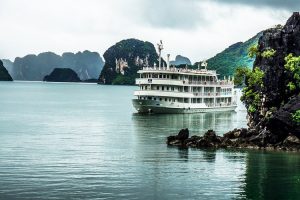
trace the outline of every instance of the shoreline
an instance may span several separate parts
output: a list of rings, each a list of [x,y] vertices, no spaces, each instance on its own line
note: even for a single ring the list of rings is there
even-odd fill
[[[286,152],[300,152],[300,139],[293,135],[289,134],[285,139],[280,142],[274,144],[267,142],[267,135],[261,134],[256,134],[257,131],[243,128],[239,129],[235,129],[226,133],[221,136],[217,136],[214,130],[209,130],[202,136],[192,135],[194,136],[189,137],[189,131],[186,127],[186,129],[181,129],[177,135],[172,135],[168,137],[166,142],[168,146],[175,146],[183,148],[209,149],[219,149],[254,150]]]

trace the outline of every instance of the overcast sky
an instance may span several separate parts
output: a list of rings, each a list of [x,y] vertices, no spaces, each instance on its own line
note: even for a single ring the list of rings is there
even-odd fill
[[[277,24],[284,24],[295,9],[300,9],[300,0],[294,0],[175,0],[0,0],[0,58],[8,58],[13,60],[17,56],[22,57],[28,54],[36,54],[41,52],[50,51],[60,54],[67,51],[72,52],[87,50],[96,51],[103,55],[106,49],[122,39],[133,38],[149,41],[155,44],[162,38],[165,46],[164,54],[171,53],[171,59],[179,54],[189,57],[193,62],[212,57],[217,53],[234,43],[247,40],[260,31],[271,27]]]

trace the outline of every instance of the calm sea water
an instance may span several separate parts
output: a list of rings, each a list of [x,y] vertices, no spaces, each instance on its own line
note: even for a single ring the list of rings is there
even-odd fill
[[[207,129],[214,129],[220,134],[237,127],[246,127],[246,111],[240,106],[236,112],[181,115],[136,115],[131,103],[132,93],[137,88],[122,86],[103,86],[92,84],[77,84],[21,82],[5,83],[1,82],[0,87],[0,199],[298,199],[300,195],[300,155],[295,153],[252,151],[182,149],[167,146],[164,141],[168,135],[177,133],[179,129],[188,127],[192,134],[202,135]]]

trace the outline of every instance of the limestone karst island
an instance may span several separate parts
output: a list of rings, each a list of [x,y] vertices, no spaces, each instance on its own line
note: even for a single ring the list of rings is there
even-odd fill
[[[0,145],[0,199],[153,199],[299,199],[300,193],[300,33],[300,1],[263,0],[259,1],[221,0],[185,1],[115,0],[107,1],[29,0],[25,1],[1,0],[0,7],[2,31],[0,37]]]

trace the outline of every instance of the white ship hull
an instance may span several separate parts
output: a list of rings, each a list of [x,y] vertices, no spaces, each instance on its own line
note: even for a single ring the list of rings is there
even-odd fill
[[[237,106],[235,105],[228,105],[213,107],[208,107],[203,104],[195,105],[184,104],[176,103],[170,102],[172,103],[163,103],[158,101],[152,100],[148,100],[134,99],[132,100],[134,108],[140,113],[151,113],[164,114],[173,113],[182,114],[195,113],[216,112],[233,111],[235,110]]]

